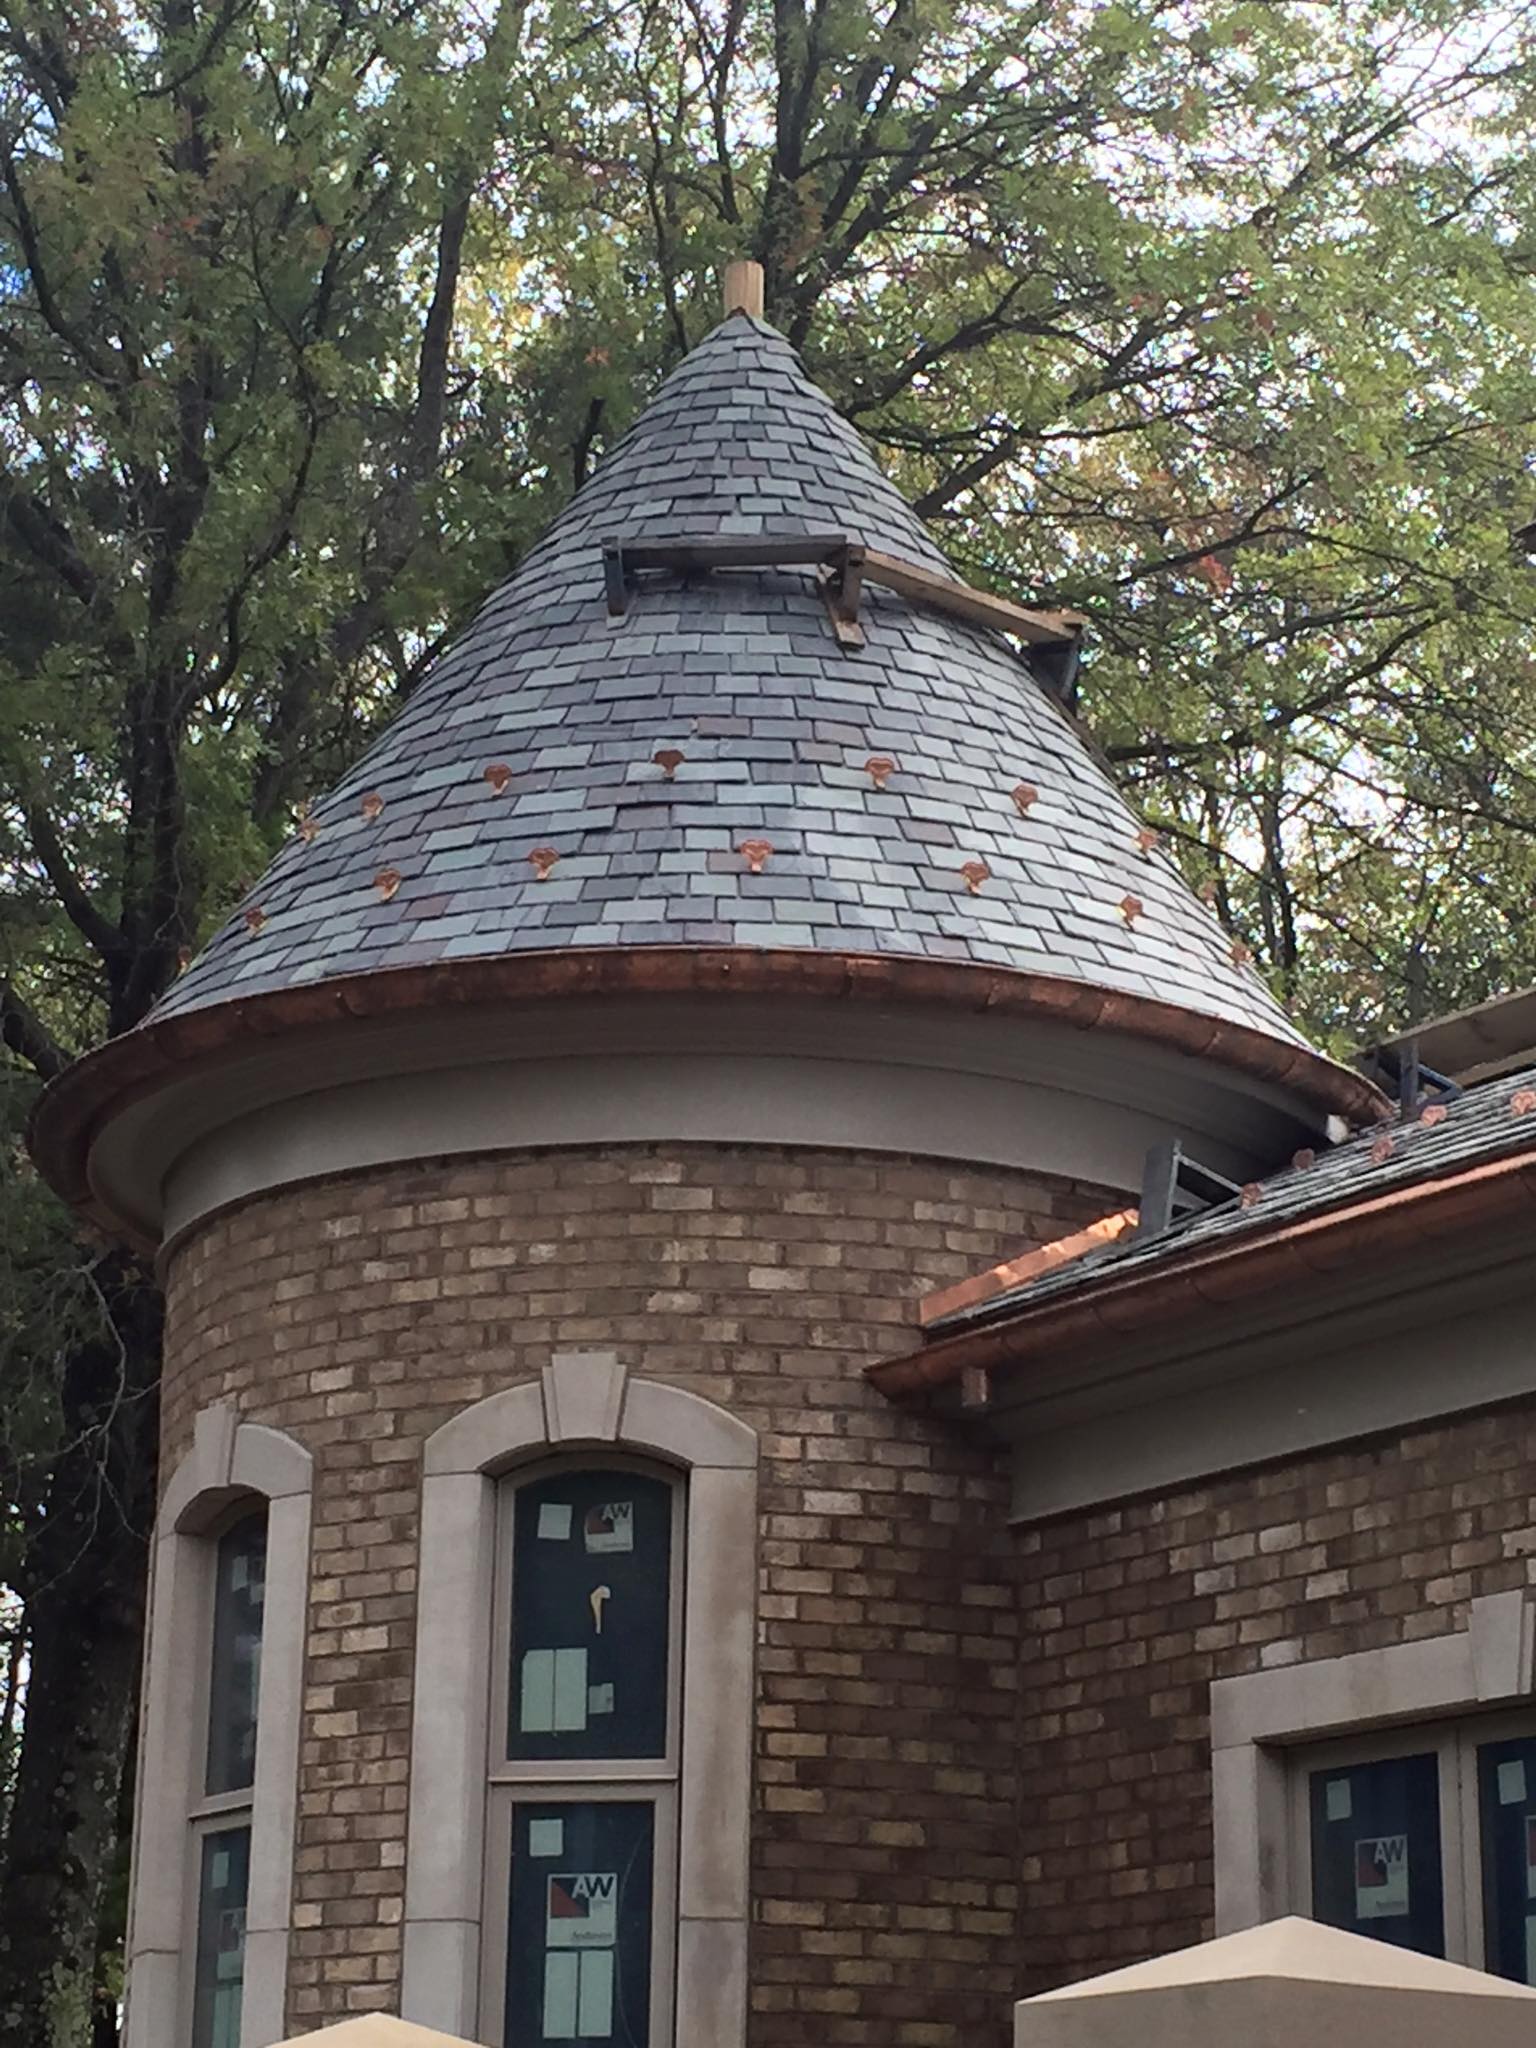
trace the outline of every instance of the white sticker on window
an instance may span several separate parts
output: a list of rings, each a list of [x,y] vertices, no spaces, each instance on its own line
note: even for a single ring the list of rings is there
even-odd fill
[[[216,1892],[224,1890],[227,1886],[229,1878],[230,1859],[229,1852],[222,1850],[216,1850],[210,1860],[210,1888]]]
[[[524,1654],[521,1666],[521,1688],[519,1725],[523,1732],[545,1733],[553,1730],[555,1653],[551,1650],[532,1650]]]
[[[546,1908],[546,1944],[549,1949],[612,1947],[616,1940],[618,1874],[582,1872],[551,1875],[547,1881]]]
[[[611,1948],[579,1952],[579,1988],[577,2026],[578,2038],[586,2040],[610,2038],[613,2030],[614,1982],[615,1951]]]
[[[554,1950],[546,1952],[545,1963],[542,2033],[545,2041],[563,2041],[576,2039],[579,1986],[579,1956],[575,1952]]]
[[[230,1578],[231,1589],[235,1591],[244,1590],[249,1582],[249,1560],[244,1554],[237,1554],[231,1559]]]
[[[613,2030],[614,1952],[610,1947],[584,1951],[557,1949],[546,1950],[542,2034],[545,2041],[610,2039]]]
[[[590,1686],[588,1690],[587,1710],[590,1718],[613,1713],[615,1702],[615,1687],[611,1681],[601,1684]]]
[[[587,1726],[587,1653],[585,1649],[563,1649],[555,1652],[553,1715],[553,1731],[558,1732],[579,1732]]]
[[[552,1733],[579,1732],[587,1726],[587,1652],[583,1649],[542,1649],[527,1651],[522,1658],[519,1726],[523,1733]]]
[[[555,1541],[567,1541],[571,1533],[573,1509],[569,1502],[545,1502],[540,1505],[537,1527],[537,1535],[540,1540]]]
[[[1346,1777],[1327,1781],[1325,1792],[1325,1808],[1327,1821],[1332,1822],[1348,1819],[1352,1812],[1352,1797],[1350,1780]]]
[[[1362,1920],[1405,1916],[1409,1914],[1409,1876],[1406,1834],[1356,1840],[1355,1845],[1355,1876],[1356,1918]]]
[[[633,1503],[628,1500],[608,1503],[588,1509],[584,1519],[584,1540],[586,1552],[594,1554],[625,1553],[633,1551]]]
[[[1523,1804],[1526,1797],[1526,1775],[1523,1761],[1519,1758],[1503,1762],[1498,1766],[1497,1777],[1498,1797],[1500,1805]]]
[[[529,1820],[528,1841],[529,1856],[537,1858],[555,1857],[563,1854],[563,1821],[558,1818],[535,1818]]]

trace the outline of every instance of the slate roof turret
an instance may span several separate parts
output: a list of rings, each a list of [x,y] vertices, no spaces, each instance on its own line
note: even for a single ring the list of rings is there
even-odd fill
[[[604,605],[602,543],[835,532],[946,576],[953,574],[911,511],[775,329],[736,313],[689,355],[508,583],[495,592],[392,725],[327,797],[159,1007],[157,1018],[374,971],[558,949],[721,946],[904,956],[1033,973],[1172,1005],[1302,1046],[1305,1042],[1165,855],[1138,843],[1138,825],[1088,744],[1000,635],[866,584],[863,648],[840,647],[806,568],[647,577],[615,620]]]

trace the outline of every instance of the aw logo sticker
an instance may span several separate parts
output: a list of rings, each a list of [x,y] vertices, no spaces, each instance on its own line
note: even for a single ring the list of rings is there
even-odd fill
[[[550,1948],[583,1948],[612,1947],[616,1944],[618,1885],[617,1873],[583,1873],[552,1874],[547,1881],[546,1946]]]
[[[1409,1876],[1406,1834],[1399,1834],[1357,1840],[1355,1844],[1355,1891],[1357,1919],[1366,1920],[1407,1916],[1409,1912]]]

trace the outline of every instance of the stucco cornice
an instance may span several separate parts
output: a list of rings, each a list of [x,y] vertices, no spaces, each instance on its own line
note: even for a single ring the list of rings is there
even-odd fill
[[[225,1002],[153,1021],[85,1056],[46,1089],[33,1118],[29,1141],[40,1168],[56,1190],[102,1228],[143,1241],[142,1229],[104,1200],[90,1178],[90,1154],[97,1136],[120,1111],[195,1073],[216,1077],[222,1061],[282,1038],[295,1042],[357,1019],[378,1019],[551,999],[663,996],[767,1001],[787,997],[856,1003],[927,1005],[1113,1033],[1208,1061],[1260,1085],[1283,1090],[1312,1112],[1361,1121],[1377,1113],[1382,1099],[1364,1078],[1317,1053],[1260,1031],[1157,1001],[1049,976],[903,956],[640,945],[629,949],[574,949],[379,971]]]

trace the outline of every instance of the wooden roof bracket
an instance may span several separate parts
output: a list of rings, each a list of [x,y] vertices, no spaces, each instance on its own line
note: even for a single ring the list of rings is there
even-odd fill
[[[838,644],[858,648],[865,643],[859,612],[863,583],[872,582],[965,621],[1016,637],[1026,643],[1028,664],[1042,684],[1063,702],[1070,702],[1085,616],[1071,610],[1040,610],[1024,607],[919,567],[840,535],[797,534],[647,543],[605,542],[603,552],[606,603],[610,618],[623,617],[636,574],[649,568],[687,575],[725,568],[814,567]]]

